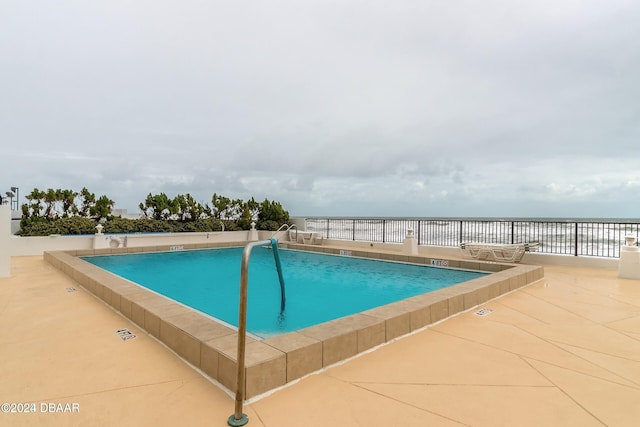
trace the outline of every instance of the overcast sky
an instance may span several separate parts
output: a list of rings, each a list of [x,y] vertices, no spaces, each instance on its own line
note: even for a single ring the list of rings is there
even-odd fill
[[[272,0],[268,1],[170,0],[0,0],[0,187],[19,186],[21,199],[34,188],[88,189],[116,200],[116,207],[135,212],[148,193],[189,194],[207,204],[214,192],[234,198],[280,201],[293,216],[327,215],[352,216],[640,217],[640,3],[636,0],[464,0]]]

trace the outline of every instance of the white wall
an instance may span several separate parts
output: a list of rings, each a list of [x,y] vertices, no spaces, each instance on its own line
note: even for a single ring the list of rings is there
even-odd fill
[[[168,245],[201,244],[225,242],[237,242],[242,245],[248,241],[248,231],[233,231],[201,233],[153,233],[131,234],[113,234],[70,236],[53,235],[46,237],[28,237],[10,236],[7,229],[7,244],[3,244],[3,248],[8,248],[9,256],[34,256],[41,255],[46,251],[71,250],[80,250],[111,247],[111,241],[122,242],[122,246],[131,247],[146,247]],[[266,231],[259,231],[259,239],[269,239],[274,232]],[[107,241],[96,245],[95,239],[104,239]],[[8,220],[4,222],[8,225]]]
[[[523,256],[522,264],[537,265],[543,264],[550,265],[557,265],[588,268],[618,269],[619,258],[609,258],[561,255],[547,254],[532,252],[528,252]],[[355,247],[365,249],[372,249],[402,252],[402,244],[382,243],[375,243],[369,242],[325,239],[323,244],[336,246]],[[418,254],[422,256],[449,258],[461,258],[462,255],[458,247],[426,246],[418,246]]]
[[[160,233],[138,234],[131,234],[127,235],[127,247],[142,247],[155,246],[169,244],[173,245],[188,244],[201,244],[223,242],[246,242],[248,238],[248,231],[230,231],[226,232],[212,232],[204,233],[200,232],[194,233]]]
[[[618,269],[619,262],[619,258],[590,257],[584,256],[562,255],[557,255],[538,253],[526,253],[522,261],[523,264],[530,264],[535,265],[542,264],[567,266],[574,267],[595,268]]]
[[[41,255],[46,251],[74,250],[89,249],[93,249],[93,236],[65,236],[54,235],[45,237],[28,237],[10,236],[10,252],[11,256],[34,256]]]
[[[11,246],[10,244],[11,232],[11,213],[9,205],[0,205],[0,277],[10,277],[10,258],[11,254],[10,250]]]
[[[296,228],[300,231],[305,231],[306,229],[306,222],[305,218],[301,217],[293,217],[289,219],[291,220],[289,221],[293,224],[291,225],[296,225]]]

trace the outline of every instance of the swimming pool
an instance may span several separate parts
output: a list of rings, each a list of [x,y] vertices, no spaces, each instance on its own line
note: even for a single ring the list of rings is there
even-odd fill
[[[253,251],[249,270],[248,331],[259,338],[266,338],[301,329],[484,276],[484,272],[438,268],[429,266],[347,257],[290,250],[279,250],[285,282],[287,304],[283,312],[280,305],[281,292],[271,249],[259,247]],[[231,325],[237,326],[240,270],[240,263],[243,247],[204,250],[87,257],[82,259]]]
[[[539,266],[510,264],[428,256],[407,256],[392,250],[365,249],[348,246],[290,244],[292,249],[421,265],[448,265],[448,267],[487,272],[486,276],[398,301],[310,327],[260,340],[248,339],[246,351],[245,397],[251,398],[338,362],[415,331],[543,278],[545,270]],[[175,353],[232,392],[236,391],[237,346],[238,336],[236,329],[198,311],[183,305],[90,263],[79,257],[161,252],[180,250],[240,247],[237,241],[203,244],[171,244],[148,247],[132,247],[45,252],[43,257],[47,263],[68,275],[83,288],[119,312],[134,325],[134,332],[142,330],[163,343]],[[250,294],[254,287],[252,275],[249,280]],[[124,323],[121,327],[133,327]]]

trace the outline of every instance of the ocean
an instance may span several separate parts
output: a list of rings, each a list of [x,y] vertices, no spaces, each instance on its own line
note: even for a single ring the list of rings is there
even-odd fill
[[[408,229],[413,229],[419,245],[456,246],[466,242],[477,242],[501,244],[526,243],[538,243],[538,252],[567,255],[606,257],[619,257],[620,247],[625,244],[625,236],[632,235],[639,239],[640,219],[618,218],[430,218],[385,218],[371,217],[349,218],[327,217],[306,217],[306,230],[317,232],[330,239],[394,243],[402,243]]]

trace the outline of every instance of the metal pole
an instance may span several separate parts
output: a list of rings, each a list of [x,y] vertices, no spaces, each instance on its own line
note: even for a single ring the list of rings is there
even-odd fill
[[[237,361],[237,382],[235,402],[235,413],[228,418],[228,425],[233,426],[242,426],[248,423],[249,420],[247,415],[243,413],[243,405],[245,393],[245,358],[246,336],[246,319],[247,305],[248,283],[248,271],[250,254],[253,247],[261,245],[267,245],[271,244],[271,240],[261,240],[263,241],[252,242],[246,245],[244,249],[241,264],[238,328]]]
[[[386,219],[383,219],[383,223],[382,240],[383,243],[386,243]]]
[[[355,221],[357,220],[353,219],[352,222],[352,240],[355,241]]]
[[[11,188],[16,194],[16,209],[14,210],[18,211],[20,210],[19,199],[19,188],[17,187],[13,187]]]
[[[515,222],[513,221],[511,221],[511,244],[514,244],[514,233],[515,235],[514,226]]]

